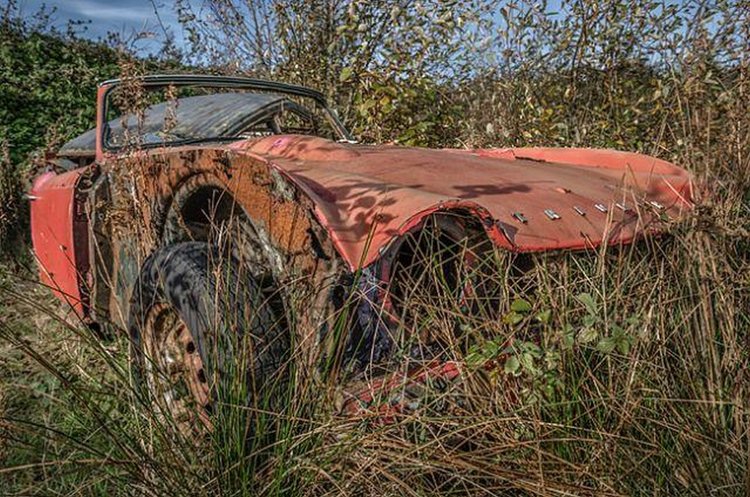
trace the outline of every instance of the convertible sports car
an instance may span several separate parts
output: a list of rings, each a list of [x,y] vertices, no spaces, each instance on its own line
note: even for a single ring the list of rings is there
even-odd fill
[[[227,365],[214,354],[221,335],[249,336],[253,364],[247,366],[256,385],[268,384],[293,354],[299,371],[345,370],[352,374],[389,361],[411,332],[419,331],[418,316],[408,302],[414,293],[449,292],[469,314],[478,302],[498,308],[503,292],[475,282],[475,276],[496,251],[518,254],[544,251],[589,250],[606,245],[624,245],[681,217],[691,208],[691,179],[686,171],[668,162],[639,154],[608,150],[537,148],[438,150],[355,143],[321,93],[302,87],[238,77],[172,75],[105,81],[98,89],[96,127],[63,146],[30,191],[33,245],[43,280],[76,316],[95,329],[112,322],[125,326],[132,336],[134,369],[144,372],[145,383],[175,410],[190,399],[210,413],[213,380]],[[412,378],[434,374],[455,377],[462,367],[429,350],[429,344],[405,352],[426,359]],[[355,410],[373,399],[374,385],[385,386],[394,379],[369,375],[364,391],[352,394]],[[427,264],[440,266],[440,282],[425,278]],[[427,251],[438,256],[426,263],[418,257]],[[156,366],[166,368],[167,375],[155,375]],[[221,278],[236,281],[222,287]]]

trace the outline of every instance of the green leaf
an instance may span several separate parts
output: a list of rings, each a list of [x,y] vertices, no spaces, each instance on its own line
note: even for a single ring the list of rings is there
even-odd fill
[[[486,342],[484,347],[485,353],[487,358],[492,358],[498,355],[500,348],[497,342],[491,340]]]
[[[523,299],[517,299],[512,302],[511,306],[511,310],[515,312],[522,313],[527,313],[532,310],[532,306],[527,300]]]
[[[536,319],[540,322],[546,325],[549,321],[551,316],[551,311],[549,310],[545,310],[540,312],[536,315]]]
[[[587,315],[583,317],[583,323],[584,327],[590,328],[592,327],[599,322],[599,318],[597,316],[593,315]]]
[[[466,361],[469,366],[473,368],[478,367],[482,365],[486,362],[486,358],[480,353],[476,351],[473,351],[466,355]]]
[[[571,331],[567,331],[563,333],[563,348],[567,350],[568,350],[572,349],[575,343],[575,334]]]
[[[578,338],[580,343],[585,344],[593,341],[598,337],[598,333],[595,328],[584,327],[579,333]]]
[[[524,351],[532,355],[533,357],[538,358],[542,356],[542,351],[540,347],[536,343],[530,342],[523,342],[522,347]]]
[[[504,368],[505,373],[511,374],[515,376],[518,374],[520,367],[520,362],[516,356],[511,356],[505,361]]]
[[[520,362],[524,370],[533,375],[537,373],[537,368],[535,367],[535,363],[533,354],[526,352],[522,353],[520,358]]]
[[[609,337],[608,338],[604,338],[599,341],[596,347],[599,351],[607,354],[612,352],[616,346],[616,342],[613,338]]]
[[[587,293],[582,293],[577,296],[577,298],[585,307],[589,314],[597,314],[598,308],[597,304],[591,294]]]
[[[624,355],[628,354],[631,347],[631,340],[629,337],[625,336],[618,340],[617,343],[617,348],[620,353]]]
[[[353,69],[350,67],[346,67],[342,69],[342,70],[339,77],[339,81],[343,83],[349,80],[353,73]]]
[[[513,325],[520,323],[523,319],[523,315],[513,311],[504,316],[504,322]]]

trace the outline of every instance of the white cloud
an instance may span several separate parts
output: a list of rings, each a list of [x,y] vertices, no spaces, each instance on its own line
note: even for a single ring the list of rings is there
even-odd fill
[[[142,5],[127,5],[120,1],[120,6],[113,2],[104,2],[93,0],[68,0],[65,4],[68,9],[75,12],[84,18],[103,21],[127,23],[126,24],[147,22],[153,20],[154,14],[153,8],[148,0],[143,0]]]

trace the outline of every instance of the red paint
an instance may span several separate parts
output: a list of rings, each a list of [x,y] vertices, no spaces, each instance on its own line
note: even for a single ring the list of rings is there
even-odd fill
[[[41,281],[50,287],[59,299],[69,304],[81,319],[86,315],[83,274],[88,268],[88,237],[85,218],[80,210],[76,213],[75,191],[79,180],[86,168],[81,168],[57,175],[49,171],[36,178],[31,190],[31,213],[32,239],[34,250],[40,269]]]
[[[645,232],[658,230],[660,213],[649,202],[661,204],[670,219],[680,219],[691,207],[691,177],[685,170],[667,162],[643,155],[609,150],[529,148],[464,151],[342,144],[314,137],[294,136],[274,136],[234,143],[228,147],[262,157],[296,183],[315,203],[317,217],[328,230],[337,248],[352,269],[371,264],[392,240],[420,223],[428,215],[443,210],[461,210],[481,219],[489,237],[500,247],[518,252],[594,248],[604,244],[628,243]],[[547,209],[553,209],[561,218],[552,221],[543,213]],[[514,219],[513,212],[520,212],[529,221],[524,224]],[[608,213],[598,211],[594,204],[606,205]],[[584,209],[585,217],[576,212],[574,207]],[[629,210],[618,209],[617,203],[624,204]]]
[[[315,205],[315,214],[328,231],[336,247],[351,269],[371,265],[392,241],[420,224],[427,215],[442,211],[461,211],[479,218],[490,239],[499,247],[518,252],[594,248],[604,244],[628,243],[645,232],[661,229],[657,219],[662,213],[679,220],[691,207],[691,177],[686,171],[667,162],[643,155],[605,150],[536,148],[468,151],[342,144],[315,137],[291,135],[268,137],[236,142],[224,147],[262,159],[299,186]],[[79,315],[85,315],[84,275],[88,269],[88,236],[85,218],[74,218],[75,187],[84,168],[59,175],[47,173],[38,178],[31,193],[39,199],[32,202],[32,235],[44,282],[57,289],[57,295],[70,303]],[[553,209],[561,219],[549,220],[543,211]],[[520,224],[512,215],[520,212],[529,222]],[[99,88],[98,103],[102,105],[106,87]],[[610,211],[602,213],[593,206],[600,202]],[[665,206],[661,213],[649,204],[653,201]],[[617,209],[616,203],[625,203],[630,210]],[[101,143],[97,143],[97,156],[103,158]],[[586,216],[577,214],[573,207],[585,209]]]

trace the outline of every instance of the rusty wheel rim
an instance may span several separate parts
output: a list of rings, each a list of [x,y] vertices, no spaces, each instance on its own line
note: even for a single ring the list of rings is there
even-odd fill
[[[197,346],[191,332],[172,306],[165,303],[158,303],[151,308],[146,317],[144,329],[147,380],[159,412],[161,416],[172,420],[183,435],[193,436],[204,433],[211,428],[210,418],[211,400],[207,374]]]

